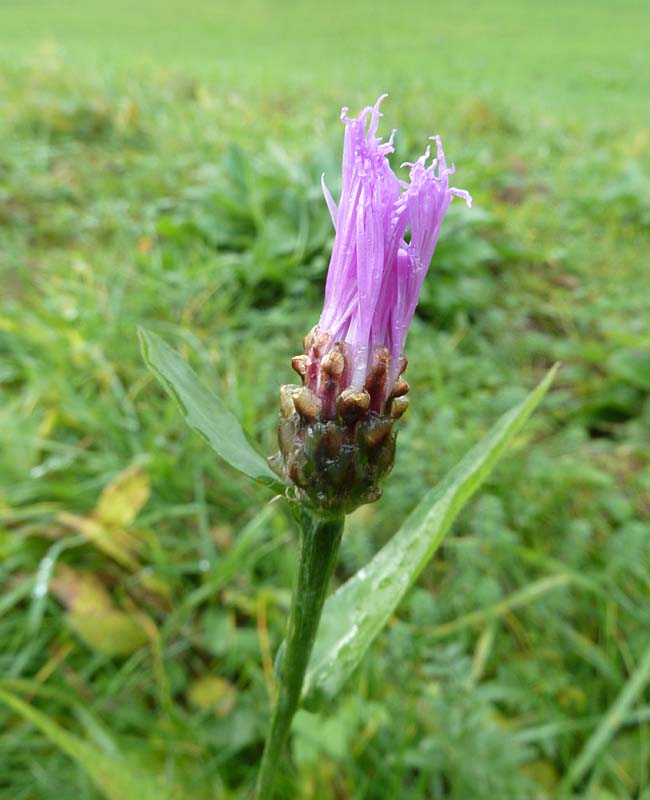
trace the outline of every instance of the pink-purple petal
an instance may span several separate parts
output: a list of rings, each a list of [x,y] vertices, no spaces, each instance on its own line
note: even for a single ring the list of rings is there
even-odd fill
[[[448,177],[455,168],[447,167],[440,137],[431,137],[436,146],[436,157],[428,167],[429,149],[417,161],[403,165],[410,167],[409,181],[398,180],[387,159],[393,151],[393,132],[386,143],[376,136],[381,114],[379,110],[384,94],[373,107],[366,107],[357,118],[349,118],[347,107],[342,110],[341,118],[345,125],[341,196],[337,207],[322,179],[323,192],[336,232],[326,285],[325,302],[318,329],[329,337],[324,353],[338,342],[345,342],[352,361],[350,384],[353,388],[363,388],[377,348],[387,348],[391,356],[389,384],[396,380],[407,332],[415,310],[422,284],[435,249],[443,218],[454,195],[471,204],[471,197],[466,191],[448,186]]]

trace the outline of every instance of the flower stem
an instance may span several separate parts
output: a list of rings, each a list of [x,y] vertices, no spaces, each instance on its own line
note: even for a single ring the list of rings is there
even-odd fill
[[[286,650],[280,667],[278,696],[273,712],[270,731],[267,738],[260,768],[255,797],[259,800],[271,800],[276,772],[289,731],[292,719],[298,708],[304,677],[315,638],[330,579],[335,565],[344,525],[344,517],[318,518],[301,508],[297,516],[300,527],[301,541],[298,575],[293,595],[286,639]]]

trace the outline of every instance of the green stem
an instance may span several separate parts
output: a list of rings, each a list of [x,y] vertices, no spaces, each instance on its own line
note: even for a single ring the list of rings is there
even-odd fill
[[[278,694],[259,772],[256,793],[257,800],[271,800],[276,772],[290,728],[291,722],[298,708],[305,673],[315,638],[330,579],[335,565],[344,525],[344,517],[330,519],[318,518],[301,509],[298,516],[301,533],[301,545],[297,581],[294,589],[286,639],[286,648],[280,669]]]

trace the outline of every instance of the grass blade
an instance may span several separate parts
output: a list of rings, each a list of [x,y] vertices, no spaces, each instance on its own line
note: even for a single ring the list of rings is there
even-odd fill
[[[172,793],[157,779],[134,767],[118,754],[109,754],[62,728],[50,718],[12,693],[0,689],[0,701],[8,706],[19,715],[39,729],[51,742],[72,759],[86,772],[107,800],[172,800]]]
[[[650,646],[645,652],[638,666],[625,685],[614,703],[604,716],[596,729],[586,742],[581,752],[572,764],[568,773],[560,786],[558,796],[563,798],[578,783],[582,780],[607,745],[614,736],[623,722],[631,707],[644,690],[650,679]]]

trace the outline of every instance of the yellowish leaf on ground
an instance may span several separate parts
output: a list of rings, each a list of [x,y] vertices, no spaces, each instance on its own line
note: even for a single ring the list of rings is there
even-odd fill
[[[236,701],[236,689],[230,682],[223,678],[216,676],[204,676],[194,681],[188,690],[188,700],[193,707],[204,711],[212,710],[219,717],[226,717],[232,712]]]
[[[150,491],[149,478],[146,472],[140,466],[134,465],[122,471],[104,488],[93,515],[98,522],[109,528],[127,528],[132,525],[137,515],[149,498]]]
[[[93,516],[82,517],[66,512],[60,512],[57,516],[57,521],[67,527],[80,533],[102,551],[112,558],[123,567],[135,572],[139,567],[138,561],[134,554],[138,550],[140,542],[135,532],[125,530],[118,528],[110,528],[98,521]]]
[[[51,582],[51,588],[55,595],[68,610],[67,621],[75,632],[93,649],[110,656],[129,655],[148,641],[147,634],[139,620],[139,615],[125,612],[116,607],[108,591],[101,581],[94,574],[79,572],[62,564],[57,567],[56,573]]]
[[[51,581],[50,586],[55,596],[68,610],[75,609],[79,611],[95,611],[101,609],[110,609],[113,603],[108,591],[102,582],[94,574],[87,572],[81,572],[73,569],[64,564],[59,564]]]
[[[82,534],[99,549],[129,571],[137,571],[140,566],[137,555],[142,540],[137,530],[129,530],[138,514],[149,498],[150,491],[148,474],[139,466],[135,465],[127,468],[120,473],[105,487],[93,512],[84,518],[67,512],[60,512],[57,516],[58,522]]]
[[[99,609],[93,612],[79,611],[73,611],[67,615],[68,622],[72,628],[91,648],[108,656],[125,656],[132,653],[148,642],[148,638],[145,632],[138,622],[127,613],[116,609]]]

